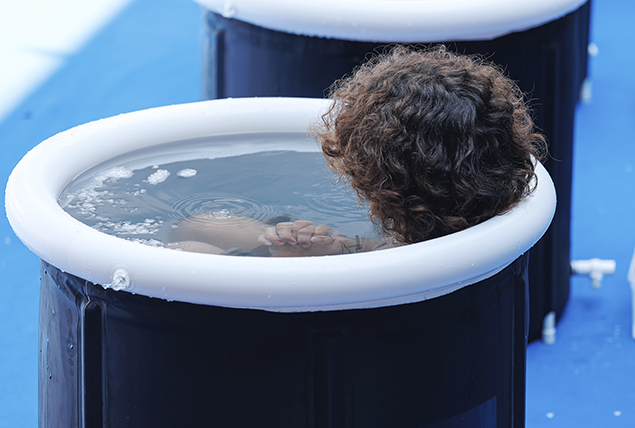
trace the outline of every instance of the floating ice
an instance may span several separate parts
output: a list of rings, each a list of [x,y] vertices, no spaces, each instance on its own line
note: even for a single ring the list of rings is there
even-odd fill
[[[101,173],[100,173],[93,178],[101,182],[105,181],[109,179],[129,178],[133,176],[133,171],[130,170],[122,166],[116,167]]]
[[[143,188],[133,192],[127,192],[127,194],[134,196],[139,196],[145,193],[146,193],[146,189],[143,189]]]
[[[147,239],[133,238],[135,239],[131,239],[131,241],[146,245],[153,247],[164,247],[164,243],[161,241],[154,239]]]
[[[163,182],[169,177],[170,173],[169,171],[161,169],[158,169],[157,171],[150,175],[147,179],[148,183],[154,185],[158,184]]]
[[[130,235],[149,235],[156,234],[160,229],[163,222],[162,220],[156,221],[151,219],[147,219],[143,222],[139,223],[133,223],[129,221],[111,222],[100,222],[93,226],[96,230],[106,233],[113,234],[117,236]]]
[[[95,209],[103,205],[105,197],[112,194],[106,190],[96,190],[105,186],[103,182],[108,181],[114,182],[121,178],[129,178],[133,176],[133,171],[122,166],[119,167],[115,167],[97,174],[93,178],[90,184],[75,193],[69,193],[60,201],[60,205],[64,208],[70,208],[77,209],[80,214],[84,216],[90,217],[94,216]],[[110,199],[106,201],[112,202]]]
[[[208,214],[209,216],[217,219],[232,218],[232,214],[229,210],[225,209],[219,209],[221,210],[216,210],[211,212]]]
[[[76,209],[80,215],[88,217],[93,217],[96,209],[104,204],[104,197],[108,195],[109,191],[98,191],[93,187],[91,188],[83,189],[76,193],[66,195],[65,200],[60,200],[60,205],[64,208],[69,208]]]
[[[185,178],[189,178],[195,176],[197,173],[198,172],[194,169],[187,168],[177,172],[177,176]]]

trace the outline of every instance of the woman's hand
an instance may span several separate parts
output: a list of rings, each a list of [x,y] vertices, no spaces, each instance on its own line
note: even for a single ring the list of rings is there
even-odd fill
[[[267,227],[264,233],[258,237],[258,242],[269,247],[269,251],[273,256],[284,257],[315,256],[347,253],[344,240],[349,240],[335,231],[331,232],[331,227],[327,225],[314,225],[311,221],[299,220],[292,223],[288,222],[279,223],[274,226]]]

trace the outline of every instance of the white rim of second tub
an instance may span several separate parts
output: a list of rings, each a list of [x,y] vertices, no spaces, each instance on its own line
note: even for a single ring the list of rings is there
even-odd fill
[[[36,147],[21,160],[8,179],[5,204],[8,218],[16,234],[28,248],[42,259],[64,271],[105,287],[118,285],[128,292],[164,299],[222,306],[289,312],[379,307],[420,301],[440,296],[494,275],[533,246],[548,228],[555,210],[555,190],[549,175],[541,165],[537,166],[538,185],[536,191],[509,212],[463,231],[429,241],[381,251],[337,256],[282,258],[237,257],[184,252],[148,246],[101,233],[73,218],[59,206],[58,197],[67,184],[84,171],[122,154],[160,144],[212,136],[253,133],[282,132],[305,132],[330,105],[327,100],[292,98],[244,98],[219,100],[163,107],[130,113],[85,124],[53,136]]]
[[[270,29],[294,34],[359,41],[382,42],[434,42],[460,40],[487,40],[513,32],[530,29],[562,17],[578,8],[589,0],[365,0],[266,0],[194,0],[206,9],[222,15],[227,18],[232,18]]]

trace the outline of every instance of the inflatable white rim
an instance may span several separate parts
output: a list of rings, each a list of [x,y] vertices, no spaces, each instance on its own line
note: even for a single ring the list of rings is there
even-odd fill
[[[537,169],[538,185],[536,191],[507,214],[496,217],[469,229],[433,240],[397,248],[367,253],[324,257],[288,258],[237,257],[191,253],[147,246],[101,233],[73,218],[58,205],[59,194],[70,181],[85,170],[127,152],[160,144],[200,137],[258,132],[304,132],[329,105],[327,100],[292,98],[245,98],[219,100],[162,107],[125,114],[82,125],[51,137],[26,154],[9,177],[5,201],[7,216],[16,234],[28,248],[42,259],[66,272],[107,287],[113,284],[113,278],[124,279],[127,292],[170,300],[230,307],[250,308],[286,312],[378,307],[421,301],[442,295],[494,275],[534,245],[550,224],[555,208],[555,189],[548,174],[540,164]]]
[[[557,19],[575,10],[588,0],[523,0],[519,1],[499,0],[323,0],[318,1],[278,0],[194,0],[204,8],[222,15],[273,30],[302,35],[370,42],[432,42],[466,40],[488,40],[513,32],[527,30]]]

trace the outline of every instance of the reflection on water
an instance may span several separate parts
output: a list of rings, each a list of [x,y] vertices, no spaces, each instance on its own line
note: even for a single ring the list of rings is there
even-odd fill
[[[346,235],[374,236],[373,228],[367,218],[367,211],[358,207],[354,194],[343,184],[335,184],[337,178],[328,170],[321,153],[282,151],[269,151],[214,159],[196,159],[139,167],[124,164],[95,171],[72,182],[60,196],[60,205],[75,218],[102,232],[150,245],[161,245],[168,240],[170,230],[176,227],[180,219],[203,214],[217,218],[247,217],[264,221],[280,215],[289,215],[312,221],[317,224],[327,224]]]

